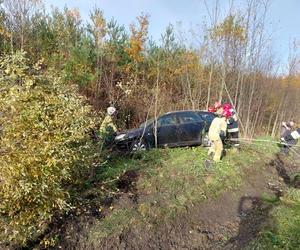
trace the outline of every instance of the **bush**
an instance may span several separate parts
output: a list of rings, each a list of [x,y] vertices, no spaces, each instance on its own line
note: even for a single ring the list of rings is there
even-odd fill
[[[86,167],[83,163],[88,163],[90,149],[91,145],[86,131],[93,125],[93,121],[90,117],[90,107],[85,104],[85,100],[77,94],[76,88],[61,83],[60,79],[49,74],[41,73],[39,63],[28,68],[24,53],[19,52],[14,55],[5,57],[0,60],[0,123],[1,127],[0,154],[0,242],[11,242],[23,245],[27,240],[35,237],[42,233],[55,212],[68,210],[70,206],[68,202],[69,195],[67,185],[75,181],[77,172]]]

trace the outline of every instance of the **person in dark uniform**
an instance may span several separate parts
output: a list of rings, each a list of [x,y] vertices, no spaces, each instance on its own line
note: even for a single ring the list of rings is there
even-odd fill
[[[293,131],[286,131],[285,134],[280,140],[283,146],[281,150],[281,152],[282,152],[287,155],[289,152],[290,148],[298,143],[298,139],[300,138],[300,128],[298,128]]]
[[[294,121],[291,121],[287,122],[282,122],[280,134],[282,138],[283,137],[289,134],[294,127],[295,126],[295,122]]]
[[[227,131],[229,140],[231,140],[231,145],[236,148],[238,148],[240,145],[238,140],[239,136],[239,131],[238,120],[237,115],[235,111],[232,107],[230,103],[226,103],[223,105],[223,109],[225,110],[229,110],[232,115],[231,116],[227,121]]]

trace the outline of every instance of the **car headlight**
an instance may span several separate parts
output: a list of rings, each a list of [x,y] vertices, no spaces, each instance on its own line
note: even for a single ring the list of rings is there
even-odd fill
[[[132,139],[136,137],[137,136],[133,134],[129,134],[127,135],[128,139]]]
[[[119,134],[121,135],[117,135],[115,138],[115,140],[121,140],[127,135],[125,134]]]

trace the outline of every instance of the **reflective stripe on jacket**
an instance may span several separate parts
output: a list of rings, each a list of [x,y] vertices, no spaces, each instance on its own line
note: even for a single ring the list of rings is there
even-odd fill
[[[227,129],[228,133],[232,133],[239,132],[239,128],[237,127],[229,128],[229,124],[228,127],[228,131]]]

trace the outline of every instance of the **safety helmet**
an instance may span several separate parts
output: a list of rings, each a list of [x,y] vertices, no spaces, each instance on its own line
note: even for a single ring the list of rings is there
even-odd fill
[[[215,108],[211,106],[209,107],[208,108],[208,112],[214,113],[215,112]]]
[[[230,110],[232,107],[230,103],[226,103],[223,105],[223,109],[226,110]]]
[[[216,110],[222,107],[222,104],[219,102],[215,102],[214,106],[215,110]]]
[[[108,107],[107,109],[107,113],[108,115],[112,115],[116,112],[116,108],[115,108],[111,106],[112,107]]]
[[[231,117],[232,116],[232,112],[230,110],[224,109],[224,110],[221,115],[222,116],[226,118],[227,119]]]

